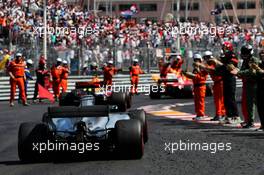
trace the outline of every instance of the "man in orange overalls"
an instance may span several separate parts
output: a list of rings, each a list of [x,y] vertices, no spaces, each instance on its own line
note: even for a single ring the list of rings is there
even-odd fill
[[[221,76],[218,76],[214,74],[214,71],[209,71],[210,76],[212,79],[214,83],[213,86],[213,92],[215,108],[215,116],[212,120],[211,118],[212,121],[217,121],[224,120],[226,114],[225,109],[224,103],[223,86],[223,81]],[[206,51],[203,57],[204,59],[207,63],[208,68],[214,69],[216,68],[216,64],[213,59],[213,55],[211,51]]]
[[[107,86],[112,86],[112,79],[114,75],[118,72],[118,69],[113,66],[113,61],[110,60],[110,62],[109,60],[107,66],[104,66],[103,69],[104,80],[104,84],[105,88]]]
[[[195,54],[194,57],[194,68],[193,73],[189,72],[185,72],[184,74],[189,78],[193,80],[193,82],[194,90],[193,88],[194,94],[194,98],[196,117],[192,119],[196,120],[202,120],[205,116],[205,104],[206,86],[207,72],[202,70],[201,71],[197,65],[196,67],[196,63],[201,64],[203,60],[201,55],[199,54]]]
[[[52,83],[54,95],[55,100],[57,101],[60,94],[60,90],[61,78],[63,67],[61,66],[62,60],[61,58],[57,58],[57,62],[56,65],[52,66],[51,71],[52,79]]]
[[[67,90],[68,80],[68,76],[70,71],[69,70],[68,63],[65,59],[62,63],[63,63],[62,68],[61,80],[61,84],[60,84],[62,88],[62,92],[66,92]]]
[[[10,86],[11,84],[10,93],[10,106],[13,107],[14,105],[14,100],[16,89],[16,87],[17,85],[21,94],[22,103],[24,106],[28,106],[29,105],[27,102],[25,92],[25,66],[26,66],[22,58],[22,54],[17,52],[15,60],[9,63],[8,70],[10,77]]]
[[[137,95],[138,91],[139,75],[139,74],[143,74],[144,73],[140,67],[138,63],[138,59],[134,59],[133,61],[133,65],[130,68],[131,85],[131,92],[132,94],[136,93]]]

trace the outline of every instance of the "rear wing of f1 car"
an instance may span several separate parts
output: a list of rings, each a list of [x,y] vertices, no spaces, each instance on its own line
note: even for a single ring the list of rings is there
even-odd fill
[[[103,105],[97,105],[95,106],[76,107],[71,106],[67,106],[51,107],[48,108],[48,116],[52,118],[65,118],[84,117],[107,117],[109,114],[110,109],[109,106]]]

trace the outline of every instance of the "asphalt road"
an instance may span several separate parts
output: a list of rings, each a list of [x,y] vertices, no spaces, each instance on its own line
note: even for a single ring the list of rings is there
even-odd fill
[[[37,174],[50,175],[65,175],[86,174],[84,175],[111,174],[116,175],[120,174],[124,175],[129,174],[133,175],[150,174],[157,174],[161,175],[165,174],[182,175],[188,174],[192,175],[231,174],[242,174],[249,175],[257,174],[261,175],[264,174],[264,133],[249,130],[245,130],[217,125],[196,123],[191,121],[187,121],[161,116],[155,116],[148,114],[149,128],[149,141],[145,147],[145,153],[143,158],[139,160],[117,160],[109,158],[97,160],[64,163],[58,162],[23,164],[19,162],[17,152],[17,136],[19,124],[26,121],[41,121],[42,113],[46,111],[48,104],[36,104],[29,107],[23,107],[17,104],[14,108],[10,108],[6,102],[0,102],[0,175],[16,174],[21,175],[33,175]],[[182,105],[174,107],[174,110],[183,112],[194,113],[193,105],[191,103],[193,99],[173,99],[151,100],[146,96],[141,95],[134,98],[134,108],[160,104],[166,106],[177,103],[181,103]],[[206,144],[211,146],[209,151],[194,150],[184,151],[176,150],[175,147],[181,143],[195,143]],[[214,143],[230,144],[231,150],[219,150],[213,153]],[[211,97],[206,99],[207,114],[214,116],[214,109]],[[169,151],[168,148],[172,148],[172,143],[174,150]],[[184,104],[190,104],[185,106]]]

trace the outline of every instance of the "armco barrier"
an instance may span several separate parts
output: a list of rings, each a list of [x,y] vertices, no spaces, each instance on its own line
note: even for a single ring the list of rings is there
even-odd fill
[[[9,77],[0,77],[0,100],[8,100],[9,98],[10,92],[10,88]],[[86,81],[90,81],[92,77],[90,76],[70,76],[68,82],[68,91],[70,91],[74,89],[75,82],[79,82],[81,81],[85,82]],[[129,75],[125,75],[119,74],[114,77],[113,81],[117,86],[121,85],[125,86],[129,86],[130,84],[130,80]],[[149,85],[155,83],[153,79],[152,81],[152,77],[151,74],[144,74],[140,75],[140,80],[139,85]],[[29,81],[28,88],[28,98],[32,98],[33,96],[35,83],[35,76],[33,81]],[[242,82],[239,80],[237,80],[237,87],[242,87]],[[207,82],[212,83],[212,82],[209,78]],[[18,92],[18,91],[17,89],[16,96],[17,98]],[[103,79],[102,75],[101,77],[100,75],[100,79]]]

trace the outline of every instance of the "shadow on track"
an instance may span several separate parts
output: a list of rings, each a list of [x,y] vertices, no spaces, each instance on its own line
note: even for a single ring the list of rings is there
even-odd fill
[[[109,153],[105,155],[99,154],[95,154],[89,157],[85,156],[80,156],[72,157],[74,156],[65,157],[67,156],[59,157],[60,158],[53,156],[55,157],[48,159],[50,160],[31,162],[23,162],[19,160],[14,160],[2,161],[1,160],[0,165],[12,166],[21,165],[40,164],[50,163],[55,164],[75,163],[87,162],[108,161],[115,161],[134,160],[142,160],[140,159],[134,159],[128,158],[121,156],[116,155],[113,153]]]

